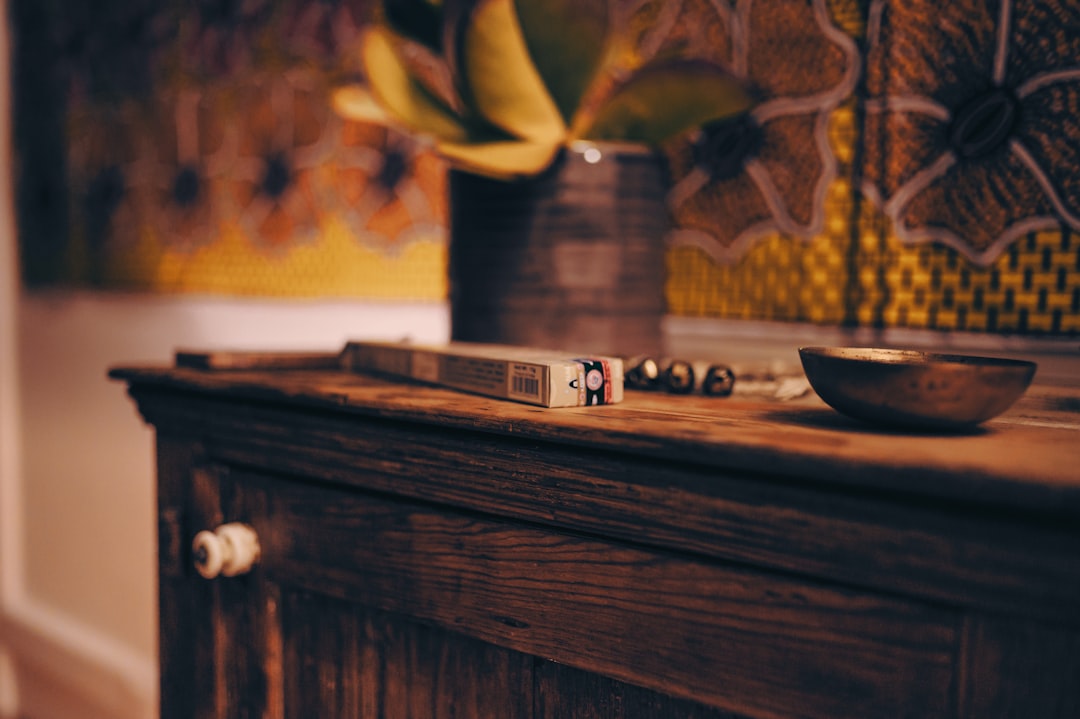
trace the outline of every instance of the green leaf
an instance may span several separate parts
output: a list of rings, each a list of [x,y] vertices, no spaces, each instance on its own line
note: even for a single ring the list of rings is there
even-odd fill
[[[564,139],[566,135],[566,125],[530,56],[511,0],[482,0],[473,9],[462,31],[459,53],[460,74],[464,81],[463,92],[467,103],[471,102],[478,113],[493,125],[517,137],[543,144]]]
[[[410,72],[405,62],[398,52],[394,36],[385,28],[375,27],[365,32],[361,53],[364,70],[373,95],[381,106],[407,128],[414,132],[452,141],[464,141],[468,135],[467,128],[455,112],[421,84]]]
[[[387,23],[393,30],[405,37],[420,43],[437,52],[441,51],[442,40],[443,4],[441,0],[383,0],[384,15]]]
[[[558,142],[548,143],[537,143],[514,140],[501,140],[472,143],[461,143],[439,142],[436,147],[437,152],[450,162],[453,167],[500,180],[514,180],[536,175],[550,166],[562,148],[562,144]]]
[[[585,139],[634,142],[654,145],[708,122],[743,112],[752,106],[753,100],[741,83],[718,66],[694,60],[670,60],[640,70],[621,86],[601,105],[590,127],[581,134]]]
[[[605,56],[611,19],[608,3],[597,0],[515,0],[514,4],[528,52],[567,125],[572,123],[585,93],[591,84]]]

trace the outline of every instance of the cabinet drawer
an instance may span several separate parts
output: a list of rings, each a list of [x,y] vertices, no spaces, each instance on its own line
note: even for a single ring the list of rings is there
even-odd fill
[[[441,507],[235,471],[221,474],[224,520],[250,523],[259,535],[262,556],[250,580],[301,589],[436,626],[488,643],[751,717],[926,717],[952,714],[958,618],[949,611],[687,555],[447,510]]]

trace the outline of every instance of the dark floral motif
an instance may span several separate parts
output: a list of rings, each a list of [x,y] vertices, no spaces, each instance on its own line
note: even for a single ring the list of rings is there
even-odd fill
[[[328,142],[325,131],[329,109],[328,102],[315,77],[300,72],[291,72],[254,83],[241,100],[241,119],[226,140],[232,163],[227,171],[233,199],[236,203],[241,227],[248,238],[265,248],[284,249],[297,243],[315,240],[319,233],[319,204],[316,194],[316,171],[328,158]]]
[[[345,121],[341,126],[340,145],[331,164],[335,194],[341,202],[340,215],[349,226],[352,236],[366,246],[384,251],[400,250],[415,240],[444,240],[447,211],[445,200],[445,165],[434,153],[418,144],[414,139],[381,126]]]
[[[990,264],[1013,240],[1030,232],[1066,225],[1080,230],[1080,34],[1080,6],[1059,0],[1033,0],[1017,4],[1010,0],[967,0],[945,3],[922,0],[875,0],[870,7],[868,41],[865,191],[893,221],[898,238],[908,242],[934,241],[954,248],[979,264]]]
[[[672,241],[697,245],[719,259],[737,258],[752,241],[778,232],[811,238],[823,231],[826,193],[837,174],[837,163],[826,134],[829,115],[854,89],[860,59],[853,39],[833,25],[825,0],[790,2],[783,0],[741,0],[730,4],[721,0],[683,0],[675,12],[669,6],[658,9],[654,23],[638,40],[643,54],[697,56],[720,62],[749,84],[758,97],[758,105],[746,116],[713,124],[691,140],[674,143],[668,150],[674,184],[668,200],[677,228]]]
[[[214,186],[226,172],[229,160],[225,155],[225,123],[210,92],[192,89],[180,89],[161,96],[158,103],[159,116],[154,123],[153,147],[145,162],[145,184],[149,189],[152,205],[150,219],[158,240],[170,249],[187,250],[203,246],[218,237],[217,224],[221,214],[220,199],[215,197]]]
[[[69,145],[67,173],[74,202],[72,235],[77,245],[83,248],[70,256],[72,276],[97,284],[104,283],[117,258],[132,254],[138,246],[143,217],[145,213],[140,167],[140,144],[137,131],[138,123],[130,107],[121,108],[103,106],[92,113],[81,112],[73,118],[75,128]]]

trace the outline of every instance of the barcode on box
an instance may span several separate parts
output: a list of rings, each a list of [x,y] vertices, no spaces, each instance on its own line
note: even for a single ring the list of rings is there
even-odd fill
[[[509,393],[512,398],[536,401],[543,401],[542,391],[541,372],[540,368],[534,365],[519,363],[512,363],[511,368]]]
[[[514,377],[514,383],[513,390],[515,394],[521,394],[533,396],[538,396],[539,392],[539,381],[532,378],[518,377]]]

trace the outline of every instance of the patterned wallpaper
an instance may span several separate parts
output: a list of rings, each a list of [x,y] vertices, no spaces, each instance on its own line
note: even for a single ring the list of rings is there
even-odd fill
[[[751,113],[663,147],[672,168],[668,302],[679,315],[1072,336],[1080,334],[1080,5],[1067,0],[618,0],[617,18],[637,60],[668,54],[705,57],[723,63],[752,86],[761,100]],[[11,0],[15,38],[16,144],[24,277],[31,286],[57,284],[170,292],[209,292],[253,295],[439,299],[445,297],[446,209],[443,165],[402,134],[341,119],[330,110],[329,88],[357,73],[355,46],[361,29],[374,15],[370,0]]]

